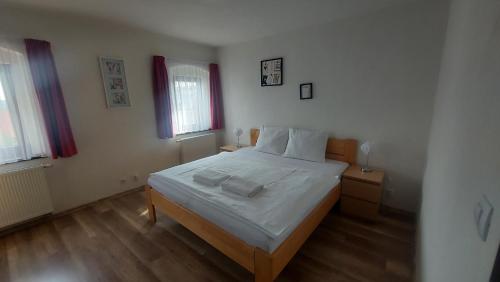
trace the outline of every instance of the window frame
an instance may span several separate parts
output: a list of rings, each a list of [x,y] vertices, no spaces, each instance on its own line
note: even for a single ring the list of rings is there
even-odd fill
[[[38,100],[32,80],[31,73],[27,60],[27,56],[24,52],[24,45],[19,42],[8,42],[0,38],[0,64],[1,68],[0,87],[3,95],[1,105],[2,111],[8,119],[5,129],[5,143],[0,144],[0,153],[5,158],[0,158],[0,166],[4,166],[32,160],[47,158],[50,156],[50,147],[41,111],[38,106]],[[13,133],[13,143],[9,139]]]
[[[170,101],[172,106],[172,118],[174,135],[184,137],[187,135],[211,131],[210,100],[210,94],[209,75],[208,62],[206,65],[181,62],[168,63]],[[197,116],[205,118],[205,123],[199,123],[201,124],[194,123],[188,126],[183,125],[184,128],[194,128],[199,127],[199,130],[188,130],[183,132],[179,132],[178,123],[178,116],[185,116],[186,111],[183,106],[178,100],[182,101],[179,95],[182,95],[181,91],[176,91],[176,84],[180,82],[184,82],[188,83],[196,80],[199,85],[198,87],[201,95],[197,100],[198,103],[207,103],[207,108],[205,113],[198,112],[195,105],[191,111],[195,112],[199,115]],[[175,68],[184,68],[198,69],[196,71],[201,75],[196,75],[185,73]],[[183,111],[178,111],[179,107]]]

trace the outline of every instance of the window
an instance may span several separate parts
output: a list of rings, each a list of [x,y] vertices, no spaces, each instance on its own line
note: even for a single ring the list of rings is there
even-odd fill
[[[1,81],[0,82],[0,151],[0,155],[4,156],[4,158],[10,159],[17,154],[16,153],[18,146],[16,139],[16,137],[10,116],[5,95]]]
[[[174,63],[169,62],[168,69],[172,110],[172,116],[173,130],[175,134],[180,134],[208,130],[211,124],[210,115],[209,73],[208,66],[198,65],[193,65]]]
[[[16,46],[13,44],[0,41],[0,164],[30,159],[47,155],[48,149],[46,135],[43,126],[39,108],[25,55],[20,50],[24,50],[22,45]]]

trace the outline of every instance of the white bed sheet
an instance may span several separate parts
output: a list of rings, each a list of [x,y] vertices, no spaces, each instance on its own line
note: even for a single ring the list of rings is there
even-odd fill
[[[329,160],[324,163],[319,163],[295,159],[291,159],[256,151],[250,148],[245,148],[232,153],[223,152],[217,155],[192,162],[151,174],[148,180],[148,184],[170,199],[193,211],[249,244],[270,252],[274,251],[302,221],[310,212],[339,182],[339,177],[348,166],[347,163]],[[264,190],[251,199],[224,192],[219,187],[210,187],[198,184],[192,180],[192,175],[198,171],[206,168],[210,168],[230,174],[245,177],[264,185]]]

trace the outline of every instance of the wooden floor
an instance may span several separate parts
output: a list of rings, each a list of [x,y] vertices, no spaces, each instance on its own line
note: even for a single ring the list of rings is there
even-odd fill
[[[143,192],[134,192],[118,198],[106,200],[78,211],[0,238],[0,281],[148,281],[254,281],[251,274],[181,226],[159,213],[158,223],[154,226],[148,224]],[[305,244],[279,277],[277,281],[411,281],[413,270],[414,242],[414,224],[396,215],[384,215],[379,223],[373,224],[360,221],[341,215],[336,211],[332,211]]]

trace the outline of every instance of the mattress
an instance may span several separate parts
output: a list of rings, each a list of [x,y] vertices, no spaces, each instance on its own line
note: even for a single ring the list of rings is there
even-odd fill
[[[303,220],[310,212],[339,182],[341,173],[348,167],[347,163],[331,160],[322,163],[286,158],[256,151],[251,148],[245,148],[231,153],[227,152],[171,168],[151,174],[147,183],[156,190],[171,200],[196,213],[249,244],[270,252],[274,251]],[[192,177],[194,173],[207,168],[214,169],[232,175],[237,175],[264,185],[264,189],[258,194],[251,198],[247,198],[222,191],[219,186],[215,187],[204,186],[193,181]]]

